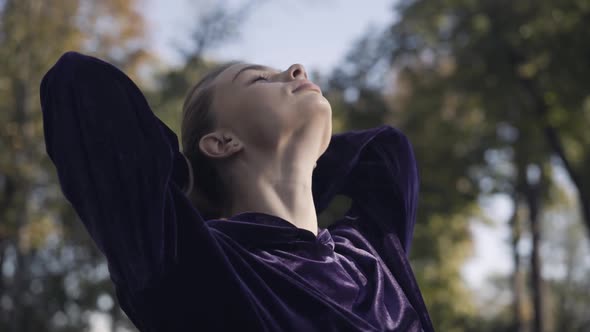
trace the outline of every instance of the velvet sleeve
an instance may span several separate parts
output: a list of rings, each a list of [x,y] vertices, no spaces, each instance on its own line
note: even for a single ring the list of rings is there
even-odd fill
[[[341,194],[350,197],[352,201],[352,210],[361,217],[361,223],[371,223],[370,227],[380,234],[396,233],[406,252],[409,253],[415,221],[419,182],[417,168],[412,146],[406,136],[397,129],[387,125],[383,125],[375,128],[345,132],[340,134],[333,135],[329,147],[319,159],[314,173],[313,184],[314,199],[318,213],[325,209],[335,195]]]
[[[46,150],[56,168],[63,194],[72,205],[97,246],[107,258],[112,279],[116,284],[139,290],[164,273],[177,256],[178,238],[177,212],[174,202],[184,199],[181,189],[187,182],[187,165],[179,151],[177,136],[154,115],[140,90],[125,74],[112,65],[97,58],[74,52],[66,52],[42,78],[40,91]],[[190,234],[195,252],[207,253],[208,257],[215,257],[220,252],[197,210],[192,210],[190,216],[182,215],[198,225],[196,234]],[[190,209],[188,202],[183,205]]]

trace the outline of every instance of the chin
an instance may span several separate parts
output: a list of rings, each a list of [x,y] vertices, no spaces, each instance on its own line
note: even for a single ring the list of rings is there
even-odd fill
[[[329,114],[331,118],[332,111],[331,106],[328,100],[322,95],[318,93],[312,92],[303,100],[301,100],[298,106],[299,112],[306,112],[309,116],[313,116],[319,114]]]
[[[307,107],[302,112],[300,127],[303,131],[308,133],[309,137],[314,141],[321,142],[318,147],[319,151],[319,155],[323,154],[330,142],[332,134],[332,111],[329,103],[326,101],[323,103],[316,103]]]

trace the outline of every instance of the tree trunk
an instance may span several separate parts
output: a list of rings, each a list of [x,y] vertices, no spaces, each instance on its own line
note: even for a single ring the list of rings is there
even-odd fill
[[[546,138],[552,150],[558,155],[577,190],[579,205],[580,203],[581,214],[585,224],[589,240],[590,238],[590,196],[589,189],[584,186],[583,181],[579,174],[574,169],[567,157],[557,129],[550,125],[546,125],[543,129]]]
[[[512,230],[512,240],[511,242],[514,268],[512,277],[513,295],[513,326],[512,331],[519,332],[522,330],[522,297],[523,291],[522,274],[520,260],[520,256],[518,252],[518,245],[521,235],[521,228],[518,216],[519,201],[517,192],[513,196],[514,209],[510,219],[510,223]]]
[[[10,331],[15,332],[19,332],[24,331],[24,318],[22,314],[24,310],[23,295],[25,271],[24,260],[24,256],[17,244],[14,249],[16,254],[15,265],[14,263],[15,268],[10,291],[10,297],[13,304],[10,321]]]
[[[538,121],[550,148],[561,160],[565,169],[576,188],[582,216],[585,224],[589,240],[590,238],[590,189],[585,186],[582,176],[576,170],[567,156],[558,130],[547,121],[548,107],[539,90],[531,79],[522,79],[521,77],[520,82],[522,86],[531,98],[535,110],[537,114]]]
[[[533,332],[543,332],[543,295],[542,286],[541,265],[539,252],[540,248],[541,226],[539,221],[540,201],[540,183],[542,176],[540,176],[539,180],[534,182],[529,179],[524,180],[524,192],[528,207],[529,213],[530,230],[532,239],[531,266],[531,279],[533,303],[534,314],[533,321]]]

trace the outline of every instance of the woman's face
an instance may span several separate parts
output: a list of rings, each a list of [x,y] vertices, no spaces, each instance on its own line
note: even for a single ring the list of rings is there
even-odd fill
[[[227,68],[213,80],[214,88],[213,111],[217,119],[217,126],[231,132],[243,145],[276,152],[278,147],[294,141],[310,144],[310,149],[318,149],[322,151],[310,151],[310,153],[318,153],[317,158],[324,152],[329,143],[332,129],[330,104],[323,96],[318,86],[308,80],[306,71],[302,65],[295,64],[282,71],[258,65],[239,63]]]

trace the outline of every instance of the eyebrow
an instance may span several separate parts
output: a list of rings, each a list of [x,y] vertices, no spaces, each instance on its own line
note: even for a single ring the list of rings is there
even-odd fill
[[[232,80],[232,84],[242,72],[249,70],[269,71],[279,71],[277,70],[266,66],[260,65],[249,65],[251,66],[247,66],[238,71]]]

